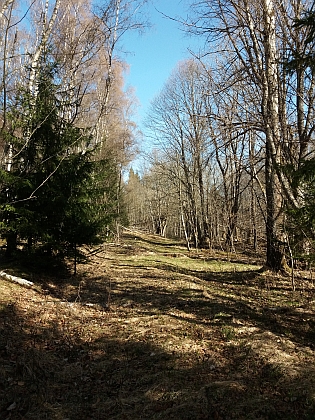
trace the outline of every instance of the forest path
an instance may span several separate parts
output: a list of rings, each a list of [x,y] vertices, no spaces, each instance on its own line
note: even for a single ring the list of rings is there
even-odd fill
[[[289,279],[260,272],[260,266],[242,256],[229,256],[208,251],[190,252],[176,242],[150,235],[129,232],[123,236],[120,244],[105,244],[97,249],[85,250],[86,260],[78,265],[78,276],[61,278],[32,278],[41,288],[39,292],[0,280],[0,418],[21,419],[143,419],[313,419],[315,410],[315,353],[314,286],[306,280],[297,281],[297,291],[292,295]]]

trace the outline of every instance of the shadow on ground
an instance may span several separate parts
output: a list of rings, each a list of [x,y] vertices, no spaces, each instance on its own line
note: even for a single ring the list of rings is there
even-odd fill
[[[187,269],[181,270],[176,265],[157,262],[150,267],[128,265],[123,256],[135,254],[131,245],[121,252],[118,246],[114,256],[95,255],[98,264],[110,262],[111,269],[88,272],[94,261],[86,261],[81,274],[75,277],[64,277],[55,282],[49,279],[42,284],[50,297],[60,300],[58,310],[49,314],[47,296],[42,298],[42,310],[46,320],[42,324],[32,303],[21,308],[18,302],[0,305],[0,419],[105,420],[171,420],[229,420],[280,419],[287,420],[314,419],[315,405],[315,367],[302,359],[291,369],[260,356],[250,339],[250,332],[239,339],[238,328],[256,329],[262,337],[270,337],[277,342],[285,338],[291,342],[293,350],[312,351],[315,340],[315,323],[312,315],[288,306],[274,308],[257,297],[262,287],[259,273],[255,271],[212,273]],[[168,351],[158,328],[146,334],[138,334],[136,323],[131,335],[124,327],[124,316],[127,323],[133,318],[144,319],[155,318],[157,326],[162,329],[162,319],[173,322],[181,339],[198,344],[202,351],[190,350],[184,353],[174,347]],[[61,303],[76,304],[76,312],[63,311]],[[92,308],[86,317],[82,311]]]
[[[309,395],[305,385],[309,380],[309,373],[301,370],[295,378],[288,378],[282,371],[252,355],[250,349],[243,346],[235,346],[230,350],[228,362],[225,366],[215,367],[215,361],[208,358],[196,360],[193,366],[183,367],[179,362],[182,355],[165,352],[158,343],[121,339],[105,335],[95,340],[84,341],[78,336],[70,338],[60,324],[40,328],[32,322],[32,312],[21,314],[15,305],[2,306],[0,317],[0,418],[13,420],[24,419],[75,419],[79,420],[132,419],[197,419],[313,419],[314,402],[313,395]]]

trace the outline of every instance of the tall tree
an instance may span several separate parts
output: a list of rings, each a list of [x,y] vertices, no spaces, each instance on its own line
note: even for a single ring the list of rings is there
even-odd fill
[[[11,137],[14,148],[14,156],[9,177],[3,169],[2,174],[9,182],[4,183],[1,194],[3,232],[7,238],[9,254],[13,251],[17,236],[28,241],[29,250],[36,240],[49,251],[56,250],[62,251],[86,243],[92,243],[97,240],[97,236],[110,218],[103,201],[105,190],[95,189],[95,179],[100,171],[102,162],[98,162],[97,169],[93,161],[94,148],[91,135],[84,130],[76,127],[63,117],[62,111],[64,104],[60,87],[56,82],[58,78],[58,65],[49,60],[49,52],[45,48],[38,61],[37,90],[36,98],[30,97],[28,91],[22,91],[20,105],[15,114],[15,123],[18,124],[20,136]],[[24,132],[31,134],[25,144]],[[114,178],[110,178],[115,186]],[[109,175],[103,172],[102,176]]]
[[[0,42],[1,64],[1,102],[0,106],[2,168],[1,187],[3,192],[10,184],[10,189],[2,197],[4,206],[11,216],[3,221],[11,219],[7,231],[22,233],[22,218],[13,216],[15,207],[27,208],[29,222],[31,213],[39,212],[47,205],[37,206],[49,186],[66,176],[69,183],[70,166],[84,186],[92,164],[95,188],[103,193],[94,201],[103,206],[108,221],[114,218],[118,212],[122,213],[122,173],[132,156],[136,130],[131,120],[133,98],[123,89],[123,79],[126,66],[116,55],[118,44],[127,30],[139,29],[143,26],[139,19],[140,8],[146,1],[108,0],[95,6],[92,2],[62,2],[58,0],[32,1],[22,1],[21,9],[17,9],[17,2],[10,0],[1,5],[0,30],[3,37]],[[43,53],[48,57],[47,66],[58,63],[51,89],[47,89],[47,97],[42,96],[43,80]],[[84,192],[73,186],[72,190],[83,200],[78,209],[84,207]],[[60,194],[66,194],[61,181]],[[69,175],[64,166],[67,161],[69,168]],[[44,143],[49,151],[45,156]],[[51,111],[45,115],[45,106]],[[91,199],[85,203],[91,208]],[[33,235],[38,235],[34,225]],[[29,23],[24,25],[25,15]],[[76,160],[72,154],[79,154]],[[14,234],[11,241],[14,247]],[[73,166],[77,164],[77,173]],[[32,230],[29,224],[28,231]]]
[[[282,253],[281,246],[284,240],[282,228],[284,199],[290,201],[295,207],[299,207],[301,197],[282,168],[289,157],[297,168],[312,139],[313,125],[311,121],[314,110],[313,74],[299,68],[293,77],[285,71],[283,64],[287,51],[299,51],[302,47],[301,39],[305,34],[292,31],[292,21],[300,15],[307,1],[293,0],[280,1],[274,0],[264,0],[254,1],[244,0],[236,2],[232,0],[215,0],[213,1],[202,1],[194,4],[197,19],[194,23],[198,33],[207,34],[207,40],[216,43],[218,38],[233,55],[226,56],[228,63],[238,62],[238,72],[231,75],[231,80],[244,79],[248,86],[249,98],[260,97],[259,126],[256,119],[251,127],[262,132],[265,143],[265,176],[266,208],[267,265],[273,269],[281,269]]]
[[[202,81],[202,68],[193,60],[189,60],[180,64],[172,75],[161,93],[154,101],[149,115],[148,124],[162,148],[175,163],[180,163],[182,171],[181,176],[182,189],[186,194],[189,207],[186,213],[196,247],[203,244],[209,237],[209,224],[204,191],[204,176],[208,161],[207,150],[208,134],[204,96],[204,85]]]

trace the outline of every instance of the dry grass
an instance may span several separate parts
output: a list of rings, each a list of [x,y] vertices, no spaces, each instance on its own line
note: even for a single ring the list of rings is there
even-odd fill
[[[88,259],[79,266],[79,274],[75,277],[41,277],[38,273],[32,276],[38,287],[37,292],[0,280],[0,419],[83,419],[131,419],[181,419],[315,419],[315,356],[314,286],[307,280],[297,280],[297,291],[292,295],[289,279],[258,271],[261,267],[240,258],[233,262],[221,254],[219,259],[209,252],[189,253],[176,243],[152,236],[124,236],[121,245],[107,244],[97,250],[85,250]]]

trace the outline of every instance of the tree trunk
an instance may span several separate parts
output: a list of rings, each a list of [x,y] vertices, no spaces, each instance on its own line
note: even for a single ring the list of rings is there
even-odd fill
[[[283,269],[285,263],[285,259],[283,247],[281,244],[281,230],[282,208],[282,190],[277,173],[277,167],[281,165],[280,146],[279,100],[278,93],[277,58],[275,27],[275,17],[274,2],[271,0],[264,0],[264,22],[266,34],[264,46],[266,62],[265,76],[263,86],[263,96],[262,111],[265,124],[266,144],[265,170],[266,184],[266,198],[267,202],[266,227],[267,246],[266,259],[266,266],[276,271]]]
[[[6,250],[5,255],[7,258],[11,258],[16,250],[17,250],[17,234],[14,232],[10,232],[12,233],[7,234],[6,239],[7,244],[6,245]]]
[[[183,211],[181,211],[181,220],[186,242],[187,250],[190,251],[190,244],[189,237],[187,232],[186,225],[184,217]]]

